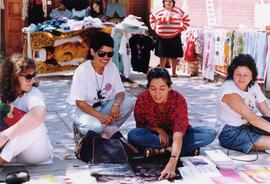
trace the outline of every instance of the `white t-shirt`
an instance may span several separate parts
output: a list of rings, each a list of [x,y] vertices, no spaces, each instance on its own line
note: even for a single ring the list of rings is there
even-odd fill
[[[252,111],[257,114],[261,114],[258,108],[258,104],[264,101],[266,101],[266,99],[259,86],[257,83],[249,88],[247,92],[240,90],[232,80],[229,80],[224,83],[221,87],[218,94],[217,103],[217,122],[219,126],[224,126],[222,125],[227,124],[233,126],[239,126],[248,122],[246,121],[248,120],[242,119],[241,115],[240,115],[230,108],[226,103],[222,102],[222,98],[225,96],[223,95],[235,93],[241,96],[244,102],[249,108]]]
[[[132,70],[131,61],[131,53],[129,45],[129,38],[131,38],[127,35],[123,35],[121,39],[121,41],[119,49],[119,53],[121,54],[124,68],[124,74],[126,78],[128,78]]]
[[[94,104],[100,101],[104,104],[109,100],[114,99],[115,95],[120,92],[125,92],[124,86],[121,81],[120,75],[118,70],[114,63],[110,62],[107,65],[104,70],[103,75],[96,73],[94,69],[90,60],[89,60],[79,65],[79,67],[75,71],[73,78],[73,82],[72,82],[70,95],[67,100],[68,104],[75,105],[75,100],[85,101],[87,103],[92,106]],[[101,97],[99,99],[98,95],[98,91],[101,91],[99,96]]]
[[[23,96],[17,98],[12,104],[16,107],[26,112],[27,112],[32,108],[36,106],[42,106],[45,108],[46,108],[44,100],[44,96],[43,95],[38,88],[34,87],[33,87],[31,91],[23,94]],[[47,134],[47,129],[44,122],[37,128],[41,128],[44,134]]]

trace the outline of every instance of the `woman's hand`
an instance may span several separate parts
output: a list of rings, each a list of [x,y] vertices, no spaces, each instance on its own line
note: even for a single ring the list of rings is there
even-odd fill
[[[117,104],[113,104],[110,114],[110,116],[115,120],[113,121],[118,121],[120,118],[120,105],[119,104],[115,105]]]
[[[113,117],[109,115],[105,115],[101,113],[99,114],[97,119],[99,119],[103,124],[107,126],[108,125],[113,122],[114,122],[114,118]]]
[[[169,137],[165,130],[161,128],[158,130],[158,131],[160,142],[164,147],[165,148],[169,146]]]
[[[177,159],[176,159],[172,157],[171,157],[165,168],[161,173],[161,174],[159,178],[159,180],[166,179],[171,179],[175,177],[176,175],[175,171],[177,163]]]

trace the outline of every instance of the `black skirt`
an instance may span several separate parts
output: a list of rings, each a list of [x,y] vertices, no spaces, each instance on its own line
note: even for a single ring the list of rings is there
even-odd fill
[[[155,55],[159,57],[174,58],[183,57],[183,51],[181,39],[181,34],[178,35],[172,38],[168,39],[164,39],[157,36],[156,41],[155,51]]]

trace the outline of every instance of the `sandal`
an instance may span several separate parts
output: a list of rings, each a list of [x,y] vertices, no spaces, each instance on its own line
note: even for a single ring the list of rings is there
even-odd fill
[[[193,151],[193,156],[197,156],[200,155],[200,148],[198,148]]]
[[[155,155],[161,155],[165,153],[166,149],[164,148],[145,148],[144,150],[144,154],[145,158],[149,158]]]

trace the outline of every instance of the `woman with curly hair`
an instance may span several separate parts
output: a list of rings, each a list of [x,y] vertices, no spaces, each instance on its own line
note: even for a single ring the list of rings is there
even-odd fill
[[[46,115],[46,110],[44,98],[39,89],[37,88],[38,84],[35,80],[36,74],[36,66],[33,60],[25,58],[19,54],[14,54],[6,59],[1,65],[0,86],[1,91],[0,95],[2,103],[6,103],[26,112],[26,113],[17,123],[1,132],[0,133],[0,147],[2,150],[0,154],[0,168],[7,162],[16,162],[26,164],[36,164],[47,161],[51,161],[53,156],[53,151],[44,122]]]
[[[220,132],[220,134],[218,138],[221,145],[226,148],[247,153],[253,150],[270,150],[270,110],[265,97],[256,81],[258,73],[254,59],[249,54],[241,54],[235,57],[228,68],[228,73],[226,82],[222,86],[219,91],[217,101],[217,113],[218,125]],[[265,117],[261,117],[262,114]]]

